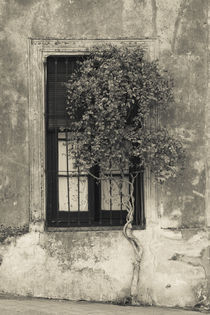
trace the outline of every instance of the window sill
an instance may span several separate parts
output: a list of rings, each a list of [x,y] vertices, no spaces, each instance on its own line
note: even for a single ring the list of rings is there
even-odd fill
[[[123,230],[123,226],[91,226],[87,227],[46,227],[46,232],[79,232],[96,231],[121,231]],[[133,230],[144,230],[145,228],[145,226],[133,226]]]

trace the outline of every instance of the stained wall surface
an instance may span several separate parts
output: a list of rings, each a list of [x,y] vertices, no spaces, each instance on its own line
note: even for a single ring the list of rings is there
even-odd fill
[[[159,59],[162,66],[171,73],[174,79],[175,100],[163,121],[180,135],[186,143],[187,162],[184,170],[174,179],[157,188],[158,194],[154,211],[145,230],[135,232],[144,248],[139,287],[139,299],[141,303],[174,306],[193,306],[197,304],[208,304],[210,289],[209,246],[207,222],[208,180],[208,109],[207,98],[208,76],[207,72],[208,36],[208,0],[61,0],[0,0],[1,23],[0,44],[1,62],[0,66],[1,80],[0,111],[1,115],[0,126],[1,137],[0,154],[0,234],[1,238],[0,249],[0,292],[47,297],[109,301],[121,301],[129,296],[132,273],[133,252],[120,231],[29,232],[30,210],[29,202],[30,186],[29,169],[30,165],[29,122],[29,99],[28,68],[29,55],[28,48],[29,38],[45,39],[49,38],[90,39],[112,39],[159,38]],[[152,209],[146,209],[148,217]]]

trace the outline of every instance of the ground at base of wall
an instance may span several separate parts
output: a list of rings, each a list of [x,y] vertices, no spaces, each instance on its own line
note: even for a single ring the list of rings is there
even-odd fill
[[[145,306],[125,306],[109,304],[101,303],[96,303],[81,301],[74,301],[58,300],[48,299],[34,298],[24,297],[5,295],[0,295],[0,314],[12,314],[14,315],[19,314],[26,315],[30,313],[32,315],[58,314],[85,315],[92,314],[90,315],[98,314],[102,315],[117,314],[124,315],[122,314],[131,315],[176,315],[180,314],[185,315],[194,315],[202,313],[192,310],[170,308],[166,308]]]

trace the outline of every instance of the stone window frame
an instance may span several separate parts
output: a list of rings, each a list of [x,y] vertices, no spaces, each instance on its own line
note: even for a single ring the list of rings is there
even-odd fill
[[[153,60],[159,58],[159,43],[157,38],[137,39],[128,40],[124,39],[106,39],[102,40],[98,39],[87,40],[61,39],[33,39],[29,38],[28,43],[29,63],[28,67],[29,75],[29,152],[30,174],[29,209],[30,216],[29,222],[31,231],[44,231],[46,218],[46,193],[45,158],[46,154],[45,131],[45,118],[46,96],[46,61],[48,56],[53,55],[80,55],[87,52],[92,47],[98,45],[110,44],[120,46],[125,45],[129,47],[140,45],[146,51],[149,57]],[[157,187],[152,178],[149,170],[146,170],[144,182],[145,200],[145,205],[146,227],[157,222],[157,207],[158,203],[157,196]],[[74,228],[68,227],[67,230],[83,229],[88,230],[96,229],[101,230],[110,230],[114,227],[102,227]],[[64,228],[53,228],[58,229],[64,230]]]

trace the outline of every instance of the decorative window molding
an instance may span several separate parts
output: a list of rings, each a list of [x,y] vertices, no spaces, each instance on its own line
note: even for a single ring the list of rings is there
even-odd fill
[[[45,158],[46,154],[45,141],[45,127],[46,85],[45,70],[47,57],[51,55],[80,55],[86,53],[92,46],[110,44],[120,46],[125,45],[130,47],[139,45],[145,50],[149,59],[153,60],[158,58],[159,53],[158,40],[155,38],[148,39],[116,40],[82,40],[60,39],[29,39],[29,117],[30,171],[30,229],[42,231],[44,230],[46,215],[46,193],[45,170]],[[145,205],[147,226],[157,221],[157,200],[156,187],[151,178],[149,170],[147,170],[145,176]]]

